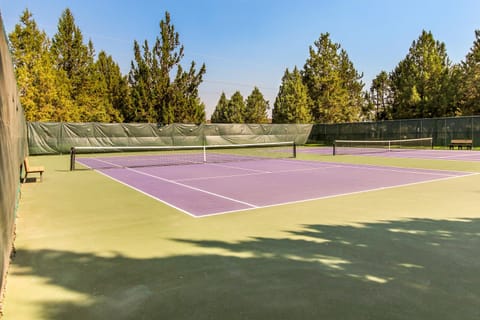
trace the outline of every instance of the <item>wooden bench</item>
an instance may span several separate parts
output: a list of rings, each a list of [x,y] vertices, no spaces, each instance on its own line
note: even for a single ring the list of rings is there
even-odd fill
[[[473,141],[470,139],[454,139],[452,140],[451,141],[449,147],[451,150],[455,148],[455,145],[460,151],[464,147],[467,149],[471,150],[473,145]]]
[[[43,173],[45,170],[43,166],[31,166],[30,167],[28,158],[25,158],[24,161],[24,165],[25,175],[23,181],[24,182],[28,181],[27,180],[27,176],[30,174],[37,173],[40,175],[40,181],[42,181],[42,177]]]

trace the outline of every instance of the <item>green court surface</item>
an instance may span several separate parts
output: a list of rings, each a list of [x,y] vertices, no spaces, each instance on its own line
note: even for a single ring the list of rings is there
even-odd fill
[[[10,267],[4,303],[4,320],[77,319],[353,319],[480,319],[480,174],[451,179],[202,218],[193,218],[91,170],[68,171],[68,156],[31,157],[32,165],[43,164],[46,169],[42,182],[24,184],[17,220],[16,255]],[[390,159],[379,157],[341,157],[300,155],[305,159],[480,172],[480,162],[401,159]]]

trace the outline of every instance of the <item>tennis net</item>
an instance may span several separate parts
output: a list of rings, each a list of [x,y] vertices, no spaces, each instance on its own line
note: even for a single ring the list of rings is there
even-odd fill
[[[335,140],[333,146],[333,155],[347,155],[364,154],[384,152],[395,151],[406,151],[414,149],[429,149],[433,148],[433,139],[431,138],[404,139],[394,140]]]
[[[123,147],[117,146],[113,147],[72,147],[70,153],[70,170],[75,170],[77,162],[89,168],[96,169],[161,166],[184,165],[207,163],[220,163],[253,160],[279,158],[296,158],[296,146],[294,142],[279,142],[277,143],[241,144],[221,145],[189,146],[147,146]]]

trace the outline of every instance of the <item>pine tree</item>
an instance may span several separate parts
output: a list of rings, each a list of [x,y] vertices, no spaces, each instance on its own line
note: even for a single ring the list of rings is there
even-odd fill
[[[458,91],[458,107],[463,115],[476,115],[480,114],[480,30],[475,30],[475,39],[473,45],[467,54],[465,60],[460,65],[458,69]]]
[[[229,102],[224,92],[222,92],[222,93],[211,117],[211,122],[214,123],[225,123],[227,122],[226,111],[228,107]]]
[[[124,120],[130,121],[134,119],[124,117],[130,115],[130,105],[128,99],[128,86],[126,78],[121,73],[120,68],[111,56],[107,55],[104,51],[101,51],[95,64],[96,72],[99,76],[98,82],[103,83],[105,88],[103,91],[106,96],[106,100],[108,101],[108,109],[106,110],[111,122],[121,122]]]
[[[246,100],[246,105],[244,121],[246,123],[268,123],[268,118],[267,111],[269,108],[269,101],[265,100],[263,95],[256,86]]]
[[[12,53],[20,96],[22,106],[24,107],[26,119],[29,121],[70,121],[75,120],[72,110],[72,102],[69,96],[69,86],[65,81],[65,75],[62,70],[55,70],[52,57],[49,51],[50,42],[46,34],[38,29],[37,25],[29,11],[25,10],[20,18],[20,23],[16,25],[14,31],[9,35]]]
[[[310,112],[310,107],[311,103],[306,86],[303,83],[301,74],[296,66],[291,74],[287,68],[284,74],[278,95],[277,95],[272,112],[272,123],[310,123],[312,119]]]
[[[362,110],[366,104],[364,92],[363,91],[364,85],[362,81],[363,75],[356,70],[346,51],[342,49],[340,52],[340,71],[342,87],[347,91],[347,99],[342,112],[343,116],[340,121],[348,122],[362,120],[363,118],[363,114]]]
[[[227,107],[225,111],[225,123],[244,123],[245,109],[246,109],[244,99],[240,92],[236,91],[232,96],[229,101]]]
[[[117,121],[119,118],[119,114],[117,110],[113,110],[113,107],[108,95],[106,83],[104,80],[103,76],[97,69],[94,60],[94,52],[93,43],[89,40],[85,66],[78,78],[72,79],[74,81],[78,81],[79,87],[76,93],[76,99],[75,101],[80,111],[82,122],[106,122]],[[114,119],[110,118],[113,114]]]
[[[341,46],[331,41],[328,33],[324,33],[314,44],[315,48],[309,47],[309,57],[305,64],[303,72],[303,81],[308,89],[309,96],[312,101],[312,112],[313,120],[317,122],[333,123],[357,121],[361,118],[364,95],[362,94],[363,84],[361,81],[362,76],[356,71],[345,50],[341,49]]]
[[[390,75],[390,79],[392,87],[393,95],[392,113],[394,118],[421,118],[438,117],[454,115],[453,96],[450,84],[451,73],[450,64],[446,51],[445,44],[435,40],[431,32],[422,31],[422,33],[417,40],[413,42],[405,59],[401,61]]]
[[[160,36],[156,38],[155,44],[151,50],[146,40],[141,49],[137,41],[134,42],[134,54],[135,60],[131,65],[131,70],[129,74],[129,81],[131,88],[131,101],[135,109],[135,120],[142,121],[166,123],[181,122],[203,122],[205,116],[204,105],[200,100],[198,94],[198,87],[206,70],[204,64],[197,73],[195,63],[191,63],[189,71],[184,71],[180,64],[180,62],[184,55],[184,47],[180,44],[179,36],[170,20],[170,14],[166,11],[165,18],[160,23]],[[170,76],[175,73],[176,77],[172,80]]]
[[[55,61],[56,68],[63,71],[65,75],[65,79],[69,86],[69,94],[73,104],[71,118],[72,121],[79,121],[84,122],[88,121],[107,122],[120,120],[119,115],[113,108],[111,102],[108,98],[107,88],[102,76],[98,71],[95,65],[95,53],[93,44],[90,40],[86,45],[83,41],[83,36],[79,27],[75,24],[75,20],[71,11],[67,8],[62,14],[59,20],[57,32],[52,39],[51,51]]]
[[[169,88],[170,106],[175,106],[173,110],[173,122],[186,123],[197,123],[197,124],[205,122],[205,105],[201,102],[199,97],[198,88],[202,81],[203,74],[205,73],[205,66],[203,65],[200,71],[196,74],[195,64],[193,61],[188,72],[184,71],[180,64],[178,67],[177,75],[171,86]]]
[[[72,12],[67,8],[62,14],[59,20],[57,32],[52,39],[52,43],[51,50],[55,59],[56,66],[57,68],[65,71],[67,77],[70,81],[72,86],[72,98],[75,100],[78,95],[82,90],[82,86],[84,78],[87,74],[86,69],[88,68],[89,58],[89,49],[83,42],[83,36],[78,26],[76,26]]]
[[[370,93],[369,98],[374,110],[375,117],[373,118],[376,120],[387,120],[392,119],[392,106],[393,100],[392,93],[389,76],[386,71],[381,71],[372,82],[370,89]]]
[[[128,76],[129,82],[131,88],[130,93],[131,106],[134,111],[134,115],[124,117],[131,118],[136,122],[147,122],[156,123],[158,118],[155,105],[158,93],[155,86],[156,80],[153,73],[158,71],[153,68],[158,68],[156,63],[154,66],[147,40],[143,43],[143,54],[137,41],[134,41],[134,55],[135,63],[131,62],[131,69]]]

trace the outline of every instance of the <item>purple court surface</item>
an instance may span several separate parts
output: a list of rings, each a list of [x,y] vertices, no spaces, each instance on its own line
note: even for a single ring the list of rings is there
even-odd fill
[[[132,188],[194,217],[201,217],[251,209],[325,198],[420,183],[469,175],[471,173],[418,169],[412,169],[389,167],[318,162],[287,159],[282,160],[276,159],[243,161],[218,164],[211,163],[174,166],[159,166],[130,168],[122,167],[102,169],[106,162],[115,161],[111,158],[78,158],[78,162]]]
[[[343,150],[344,154],[367,156],[376,156],[385,157],[406,158],[429,159],[445,160],[464,161],[480,161],[480,151],[464,150],[443,150],[421,149],[404,149],[388,151],[389,150],[373,149],[369,150],[365,148],[347,148],[347,150]],[[307,147],[305,148],[298,148],[297,152],[302,153],[325,155],[332,155],[332,147]]]

